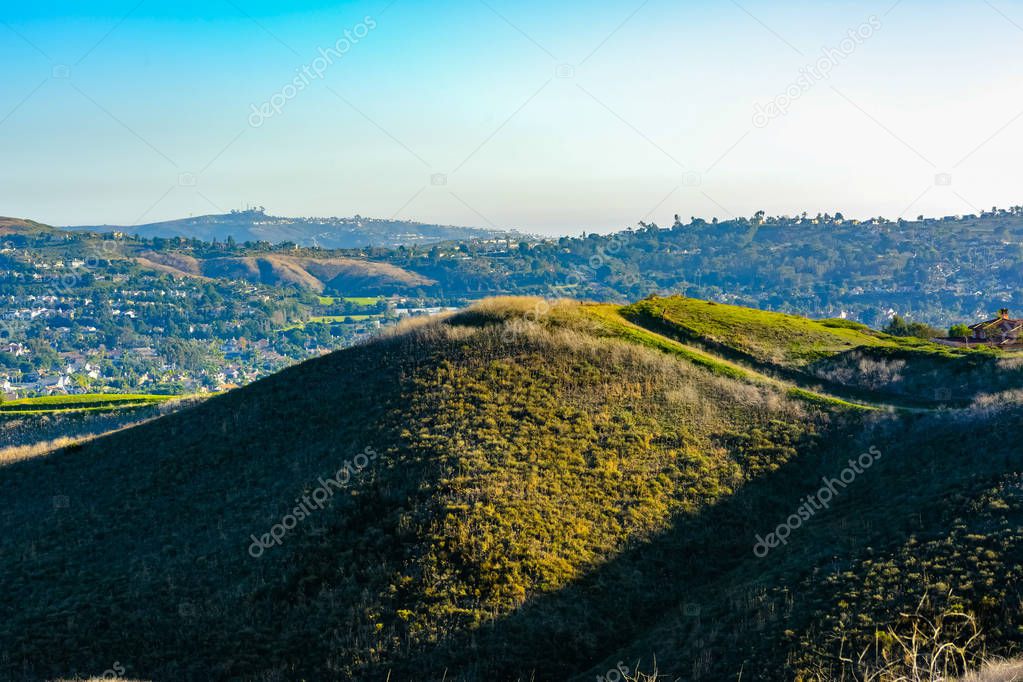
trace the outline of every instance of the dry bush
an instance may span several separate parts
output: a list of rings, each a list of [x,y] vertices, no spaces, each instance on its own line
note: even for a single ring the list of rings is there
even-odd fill
[[[1015,389],[996,393],[981,394],[974,399],[969,408],[962,413],[963,418],[969,420],[981,419],[995,416],[1002,412],[1023,406],[1023,390]]]
[[[983,653],[980,649],[980,631],[973,614],[952,610],[933,616],[924,615],[928,598],[924,595],[913,614],[901,614],[902,621],[909,627],[889,627],[885,633],[879,633],[874,644],[863,651],[854,663],[853,676],[864,682],[935,682],[941,680],[951,680],[983,661]]]
[[[1002,372],[1013,371],[1023,369],[1023,354],[1019,354],[1008,357],[999,359],[997,364],[998,370]]]
[[[902,373],[907,364],[906,360],[868,357],[857,352],[838,359],[833,365],[816,368],[814,374],[820,378],[836,383],[860,386],[875,390],[881,390],[903,381]]]
[[[637,663],[637,670],[633,673],[623,676],[624,682],[666,682],[672,678],[666,675],[659,674],[655,660],[651,671],[645,673],[640,668],[639,663]]]

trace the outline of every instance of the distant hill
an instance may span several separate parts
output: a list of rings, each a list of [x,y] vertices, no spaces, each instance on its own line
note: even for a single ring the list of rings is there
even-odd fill
[[[544,239],[512,234],[508,239],[465,240],[424,248],[379,248],[320,253],[312,246],[305,255],[354,257],[387,263],[432,281],[445,296],[472,299],[496,295],[533,295],[622,302],[657,294],[681,293],[692,297],[814,317],[848,318],[880,329],[896,316],[946,329],[953,324],[986,321],[1000,308],[1023,309],[1023,206],[971,215],[891,221],[880,218],[861,221],[828,215],[812,217],[762,216],[710,222],[695,217],[687,223],[678,218],[668,229],[650,224],[612,234]],[[194,219],[240,221],[253,226],[280,220],[256,212]],[[222,247],[154,243],[147,248],[161,252],[193,250],[211,253]],[[242,249],[247,254],[279,251],[264,244]]]
[[[116,247],[99,250],[104,259],[132,261],[144,269],[178,277],[185,276],[212,279],[233,279],[271,285],[289,285],[318,292],[330,289],[356,295],[363,293],[374,296],[409,292],[421,287],[430,287],[436,284],[434,280],[389,263],[359,257],[337,256],[314,248],[302,253],[315,255],[289,255],[278,250],[256,248],[248,250],[242,255],[210,255],[201,248],[202,257],[197,257],[174,245],[127,240],[118,242]],[[94,256],[98,246],[110,246],[110,241],[105,242],[97,235],[72,232],[28,220],[0,217],[0,236],[12,237],[30,244],[56,245],[66,255],[85,257]]]
[[[43,233],[60,231],[55,228],[34,221],[22,219],[4,217],[0,217],[0,235],[37,235]]]
[[[229,237],[240,243],[264,241],[274,243],[290,242],[303,246],[315,246],[327,249],[374,247],[393,247],[446,241],[493,237],[504,232],[480,228],[434,225],[402,220],[365,218],[360,216],[348,218],[293,218],[267,215],[262,209],[231,212],[227,214],[207,215],[133,226],[100,225],[67,227],[71,230],[85,230],[99,232],[121,232],[149,238],[157,237],[168,238],[174,237],[225,242]]]
[[[496,299],[300,365],[172,415],[74,447],[0,467],[0,591],[0,675],[27,681],[101,672],[119,660],[125,677],[161,680],[562,680],[623,679],[622,668],[690,680],[866,679],[884,667],[894,674],[954,650],[948,672],[1017,650],[1023,619],[1023,455],[1013,434],[1023,428],[1019,382],[1002,395],[982,396],[965,408],[900,406],[893,385],[816,387],[775,373],[768,364],[801,372],[805,358],[898,341],[867,329],[765,316],[754,310],[722,310],[687,299],[651,299],[648,308],[524,299]],[[933,380],[991,370],[962,355],[947,355]],[[910,656],[899,645],[938,622],[936,637],[917,636]],[[824,501],[825,479],[837,480],[825,506],[808,507],[809,495]]]
[[[139,253],[135,260],[142,267],[173,275],[242,280],[272,285],[291,285],[320,292],[328,288],[353,294],[389,294],[417,287],[428,287],[434,284],[432,280],[389,264],[360,259],[335,257],[321,258],[299,257],[270,253],[257,256],[199,258],[175,252],[158,252],[147,250]]]

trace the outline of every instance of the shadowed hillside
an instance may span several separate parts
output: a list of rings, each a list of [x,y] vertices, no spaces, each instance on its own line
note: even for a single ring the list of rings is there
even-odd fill
[[[161,419],[67,450],[0,467],[0,589],[19,598],[0,606],[0,673],[13,680],[101,673],[119,660],[126,676],[147,679],[371,679],[558,680],[604,674],[619,663],[689,679],[825,679],[882,666],[895,647],[877,647],[859,663],[845,661],[890,628],[896,636],[918,617],[967,612],[982,629],[986,653],[1011,653],[1018,634],[1023,497],[1016,482],[1021,456],[1011,439],[987,439],[995,429],[1019,429],[1021,409],[1009,400],[940,413],[862,407],[628,321],[619,307],[516,299],[489,301],[446,319],[421,322],[363,346],[334,353]],[[864,452],[874,459],[849,481],[761,557],[757,546],[821,487],[821,477],[839,477]]]

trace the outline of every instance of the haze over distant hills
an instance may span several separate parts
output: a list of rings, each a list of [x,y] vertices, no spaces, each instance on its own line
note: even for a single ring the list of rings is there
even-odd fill
[[[491,237],[506,234],[500,231],[480,228],[437,225],[394,219],[367,218],[358,215],[351,217],[319,217],[297,218],[268,215],[261,206],[253,209],[222,214],[206,215],[132,226],[104,225],[72,226],[65,229],[104,232],[122,232],[149,238],[160,237],[164,238],[177,237],[194,238],[206,241],[225,241],[230,237],[239,242],[291,242],[303,246],[316,246],[329,249],[374,246],[392,247],[433,242]]]

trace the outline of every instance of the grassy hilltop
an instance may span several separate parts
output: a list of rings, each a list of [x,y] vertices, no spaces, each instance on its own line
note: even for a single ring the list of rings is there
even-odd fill
[[[117,660],[127,677],[147,679],[590,680],[619,666],[685,679],[857,679],[881,668],[908,663],[898,641],[937,618],[947,626],[918,652],[921,661],[943,644],[962,647],[955,666],[977,665],[982,656],[1012,655],[1023,638],[1023,488],[1017,439],[1023,416],[1014,359],[901,341],[845,322],[817,322],[683,299],[651,299],[629,306],[499,298],[309,362],[190,408],[76,447],[0,466],[0,589],[15,597],[0,604],[0,678],[27,680],[100,674]],[[757,548],[831,478],[839,477],[866,452],[872,461],[766,553]],[[954,397],[931,389],[951,376],[959,381]],[[875,371],[877,359],[901,362],[896,373]]]

